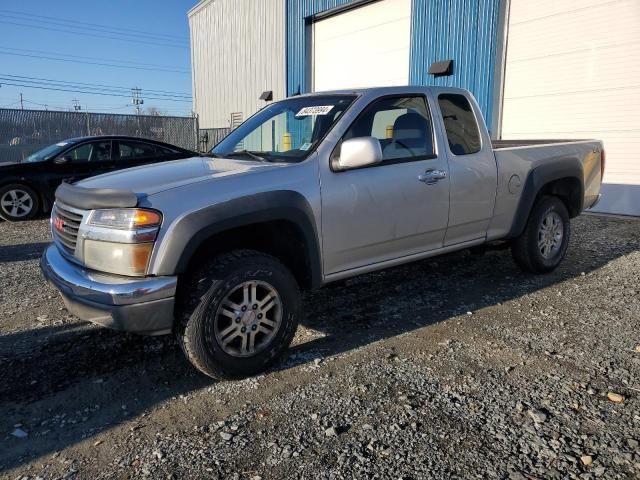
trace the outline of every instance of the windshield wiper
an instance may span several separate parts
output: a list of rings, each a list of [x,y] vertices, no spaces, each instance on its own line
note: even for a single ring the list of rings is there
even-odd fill
[[[247,150],[238,150],[240,151],[236,151],[228,153],[229,154],[224,155],[225,157],[242,156],[247,156],[255,160],[257,160],[263,162],[270,162],[271,160],[261,156],[254,152]]]

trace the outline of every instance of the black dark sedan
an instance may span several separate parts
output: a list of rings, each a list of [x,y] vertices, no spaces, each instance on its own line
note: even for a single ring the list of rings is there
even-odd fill
[[[77,138],[63,141],[45,148],[30,156],[21,164],[0,164],[0,218],[9,221],[16,221],[30,219],[39,213],[48,211],[52,205],[56,188],[64,181],[73,182],[89,177],[104,173],[145,164],[198,156],[198,153],[164,143],[140,138],[120,136],[100,136]]]

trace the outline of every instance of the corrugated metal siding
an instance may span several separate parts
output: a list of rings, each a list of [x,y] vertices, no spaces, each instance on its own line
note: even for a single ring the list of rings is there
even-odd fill
[[[231,113],[240,111],[245,119],[265,104],[258,98],[264,90],[273,90],[275,100],[283,98],[286,93],[285,54],[285,0],[212,0],[193,9],[190,13],[189,19],[191,38],[194,111],[198,114],[201,128],[220,128],[229,127]]]
[[[500,0],[413,0],[412,15],[412,37],[409,79],[411,85],[431,85],[466,87],[475,95],[488,123],[492,119],[494,76],[496,65],[496,42]],[[306,27],[311,17],[327,10],[349,4],[351,0],[287,0],[287,93],[291,95],[297,91],[309,91],[310,81],[306,78],[306,61],[305,57]],[[454,76],[435,78],[427,73],[430,65],[436,60],[454,59]]]
[[[493,105],[493,86],[496,63],[496,45],[498,21],[500,0],[413,0],[413,13],[410,82],[416,85],[433,85],[462,87],[470,90],[476,97],[487,122],[491,122]],[[427,73],[430,66],[434,61],[454,59],[454,75],[435,78]]]

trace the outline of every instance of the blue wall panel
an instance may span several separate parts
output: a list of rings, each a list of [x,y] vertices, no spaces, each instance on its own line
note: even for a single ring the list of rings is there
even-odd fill
[[[496,65],[496,51],[497,29],[500,4],[500,0],[413,0],[411,57],[410,64],[410,83],[416,85],[433,85],[462,87],[470,90],[476,97],[487,122],[491,122],[492,114],[494,73]],[[454,75],[444,77],[433,77],[427,73],[430,65],[436,60],[454,59]]]
[[[411,85],[429,85],[452,86],[467,88],[475,95],[488,123],[490,123],[492,113],[494,72],[496,64],[496,45],[500,0],[413,0],[412,9],[410,68],[409,77]],[[352,0],[287,0],[287,94],[291,95],[298,91],[307,92],[310,84],[305,77],[306,63],[305,59],[307,27],[314,15],[352,2]],[[430,65],[436,60],[454,59],[454,75],[436,78],[427,73]]]

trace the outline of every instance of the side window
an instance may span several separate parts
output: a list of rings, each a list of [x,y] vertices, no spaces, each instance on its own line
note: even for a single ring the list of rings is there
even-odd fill
[[[73,163],[84,163],[89,161],[93,147],[92,143],[88,143],[75,148],[63,155],[66,157],[70,157]]]
[[[473,110],[468,100],[465,96],[458,94],[443,94],[438,97],[440,109],[442,113],[447,137],[451,152],[456,155],[465,155],[479,152],[481,148],[481,141],[478,127]]]
[[[92,154],[89,161],[94,162],[107,161],[111,160],[111,141],[106,141],[104,142],[98,142],[93,144],[93,149]]]
[[[109,161],[111,158],[111,141],[106,141],[104,142],[97,142],[84,144],[73,149],[65,154],[65,156],[70,156],[73,163],[81,163],[92,162]]]
[[[120,160],[125,160],[141,159],[157,157],[158,155],[154,146],[146,143],[127,141],[119,141],[119,156]]]
[[[391,161],[404,160],[408,161],[427,158],[434,155],[432,127],[431,117],[424,98],[420,96],[412,97],[395,97],[383,98],[374,102],[366,108],[360,116],[351,126],[343,138],[347,139],[360,137],[373,136],[380,141],[383,154],[383,161]]]
[[[158,146],[155,146],[156,150],[159,155],[166,156],[170,156],[179,153],[169,148],[162,147]]]

